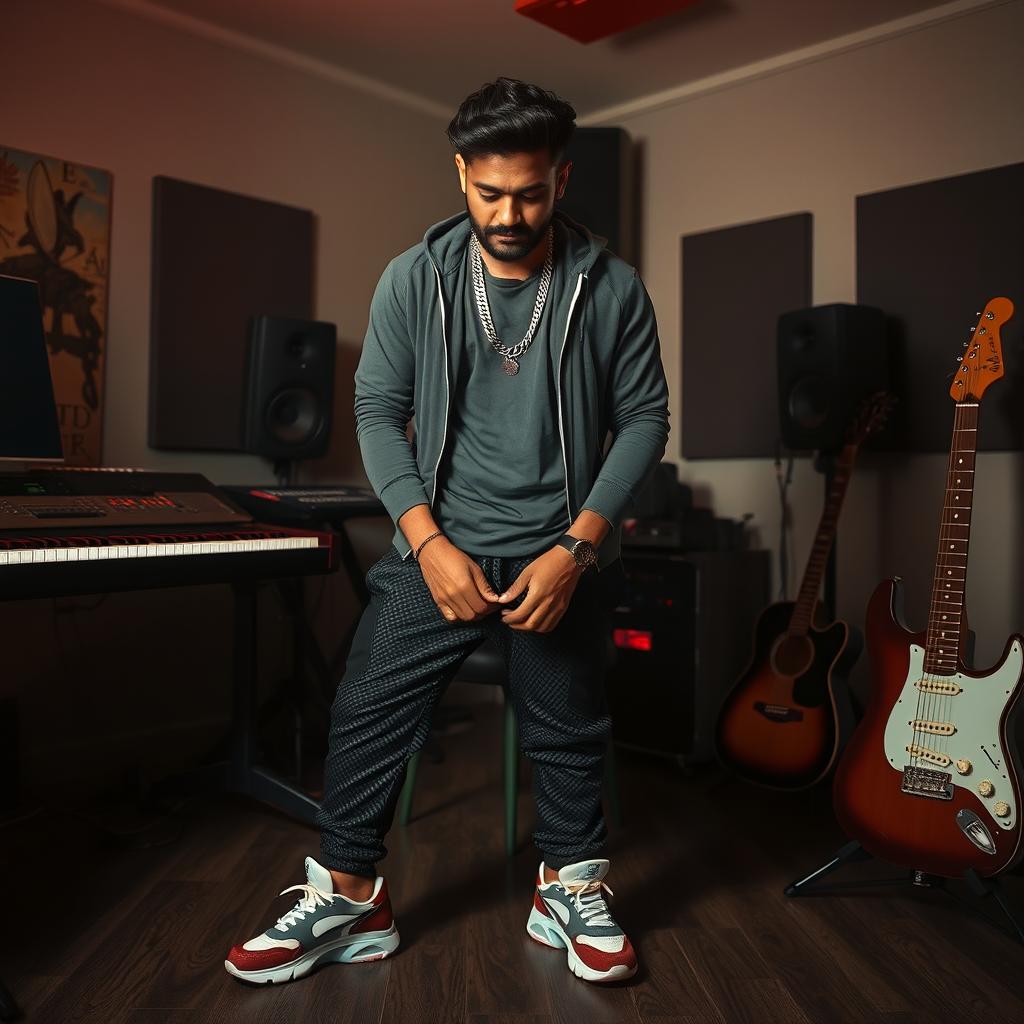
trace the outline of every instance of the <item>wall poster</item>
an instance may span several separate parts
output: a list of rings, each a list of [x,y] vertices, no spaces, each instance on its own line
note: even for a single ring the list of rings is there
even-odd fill
[[[103,383],[106,346],[112,174],[106,171],[0,145],[0,274],[37,280],[43,309],[43,318],[66,464],[99,466],[101,457]]]

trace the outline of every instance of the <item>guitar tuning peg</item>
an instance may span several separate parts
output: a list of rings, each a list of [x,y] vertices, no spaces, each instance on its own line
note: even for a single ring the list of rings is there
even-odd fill
[[[962,362],[963,360],[963,356],[958,356],[956,361],[958,362]]]
[[[976,317],[980,317],[981,316],[981,312],[979,310],[975,315]]]

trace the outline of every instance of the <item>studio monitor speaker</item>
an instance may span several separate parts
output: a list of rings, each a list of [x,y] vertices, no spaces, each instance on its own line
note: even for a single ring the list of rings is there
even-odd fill
[[[558,205],[567,215],[607,240],[610,250],[631,264],[636,262],[634,166],[634,151],[631,138],[624,129],[613,127],[582,127],[575,130],[565,157],[574,163],[565,195]]]
[[[788,449],[832,451],[841,448],[847,430],[861,401],[872,393],[888,389],[888,357],[886,343],[886,319],[881,310],[862,305],[832,304],[786,313],[779,317],[777,333],[777,360],[780,432],[783,443]]]
[[[244,450],[275,460],[289,460],[319,457],[325,454],[329,445],[332,421],[336,332],[335,324],[259,314],[253,318],[249,342],[244,409],[243,440]]]

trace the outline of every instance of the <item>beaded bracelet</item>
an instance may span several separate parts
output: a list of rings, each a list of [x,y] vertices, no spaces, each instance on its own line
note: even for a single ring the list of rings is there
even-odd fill
[[[415,551],[414,558],[418,563],[419,559],[420,553],[425,545],[430,541],[442,535],[442,531],[435,531],[422,541]]]

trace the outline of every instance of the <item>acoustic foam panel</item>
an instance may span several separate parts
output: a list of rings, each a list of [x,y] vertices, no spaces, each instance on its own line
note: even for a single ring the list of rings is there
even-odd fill
[[[801,213],[685,236],[682,240],[682,409],[681,454],[687,458],[773,457],[780,431],[777,409],[776,341],[777,321],[781,314],[811,305],[812,214]]]
[[[164,177],[154,178],[154,206],[150,356],[149,443],[153,448],[241,451],[249,322],[258,313],[312,320],[314,283],[314,217],[309,211]]]
[[[1017,312],[1001,331],[1005,377],[987,390],[980,411],[979,450],[1018,450],[1024,447],[1024,164],[1016,164],[857,197],[856,205],[858,302],[882,308],[889,316],[892,387],[900,399],[880,447],[919,452],[945,452],[950,445],[953,411],[948,387],[971,326],[989,298],[1003,294],[1014,302]]]

